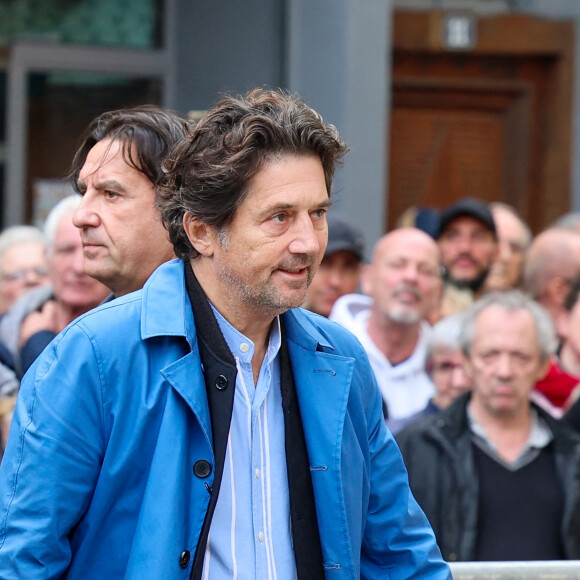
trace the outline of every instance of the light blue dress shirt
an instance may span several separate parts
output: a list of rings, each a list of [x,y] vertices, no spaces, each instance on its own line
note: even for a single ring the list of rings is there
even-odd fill
[[[266,579],[291,580],[297,578],[292,543],[285,447],[284,420],[280,387],[280,370],[279,353],[281,341],[280,323],[277,317],[272,324],[268,346],[256,385],[253,378],[252,363],[254,344],[225,320],[214,308],[217,321],[236,362],[237,372],[233,410],[221,485],[204,558],[203,579]]]

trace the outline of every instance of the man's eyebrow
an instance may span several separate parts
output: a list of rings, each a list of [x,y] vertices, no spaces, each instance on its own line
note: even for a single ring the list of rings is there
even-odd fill
[[[297,206],[294,204],[281,202],[267,207],[262,210],[261,214],[264,215],[273,214],[280,211],[291,210]],[[334,203],[329,199],[314,206],[314,209],[327,209]]]
[[[100,191],[110,190],[122,193],[126,192],[125,186],[120,182],[113,179],[109,179],[94,183],[94,188]],[[77,180],[77,189],[81,191],[86,190],[86,183],[82,180]]]

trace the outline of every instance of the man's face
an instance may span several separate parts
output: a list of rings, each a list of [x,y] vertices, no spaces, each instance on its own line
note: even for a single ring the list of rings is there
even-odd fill
[[[83,250],[80,233],[72,222],[72,214],[67,214],[61,218],[57,228],[52,250],[48,255],[49,275],[53,286],[56,299],[72,309],[87,310],[96,306],[102,302],[109,293],[109,289],[105,286],[85,273]]]
[[[497,258],[493,263],[489,274],[486,280],[486,290],[503,290],[517,287],[520,281],[526,249],[528,245],[527,233],[519,219],[510,212],[501,208],[494,208],[492,211],[497,230],[499,251]]]
[[[438,242],[445,268],[450,279],[456,284],[469,286],[478,281],[483,282],[488,271],[497,254],[498,248],[493,233],[480,221],[468,216],[460,216],[451,221],[439,237]]]
[[[440,409],[445,409],[461,394],[471,389],[472,385],[471,377],[467,372],[465,368],[465,362],[462,350],[445,347],[439,347],[432,350],[430,361],[430,375],[436,389],[435,401]]]
[[[158,266],[174,257],[173,250],[155,204],[155,188],[146,176],[128,165],[123,158],[121,142],[106,139],[97,143],[90,151],[79,176],[79,191],[83,192],[83,199],[74,216],[74,223],[81,230],[87,273],[105,284],[118,296],[141,288],[151,274]]]
[[[374,252],[372,263],[364,268],[362,284],[364,293],[373,297],[375,310],[392,321],[403,324],[414,324],[427,317],[439,306],[442,290],[442,281],[439,273],[440,265],[440,256],[436,243],[426,234],[417,230],[404,228],[390,233],[379,241]]]
[[[324,257],[310,286],[305,307],[310,310],[324,316],[328,317],[336,300],[346,294],[354,293],[359,286],[362,263],[359,257],[349,250],[341,250]]]
[[[37,286],[49,284],[44,245],[37,242],[22,242],[9,247],[2,256],[0,272],[0,312],[4,312],[10,308],[21,294]]]
[[[526,310],[509,310],[493,304],[482,311],[475,321],[475,331],[466,367],[473,381],[473,391],[472,404],[479,413],[496,418],[521,416],[527,413],[529,408],[529,395],[536,382],[545,376],[549,359],[541,357],[536,326],[532,315]]]
[[[229,320],[267,320],[289,309],[303,304],[310,283],[321,261],[327,242],[326,210],[329,203],[322,164],[316,156],[285,156],[267,162],[248,184],[248,194],[238,209],[230,226],[221,233],[209,227],[208,242],[202,247],[187,231],[194,246],[203,255],[193,260],[193,266],[205,268],[202,273],[204,289],[218,310]],[[202,260],[202,264],[197,266],[197,260]]]

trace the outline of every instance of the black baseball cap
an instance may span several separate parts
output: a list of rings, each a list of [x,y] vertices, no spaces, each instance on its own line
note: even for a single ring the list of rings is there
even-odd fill
[[[497,233],[495,223],[491,212],[487,203],[479,199],[466,197],[461,199],[454,203],[448,206],[441,212],[440,217],[439,229],[436,238],[438,239],[450,223],[455,219],[462,216],[472,217],[480,222],[493,233],[494,236],[497,240]]]
[[[361,232],[355,227],[351,225],[347,219],[338,213],[329,211],[327,215],[328,231],[328,244],[324,256],[326,257],[338,251],[349,251],[356,255],[362,261],[364,258],[364,239]]]

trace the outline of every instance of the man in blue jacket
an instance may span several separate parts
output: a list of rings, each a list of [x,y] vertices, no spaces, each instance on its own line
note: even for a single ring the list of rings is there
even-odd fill
[[[81,579],[316,578],[450,578],[427,520],[411,495],[400,453],[382,418],[381,397],[363,349],[350,333],[321,317],[299,309],[324,251],[327,237],[326,214],[334,168],[347,150],[338,133],[302,101],[278,91],[257,90],[243,97],[223,99],[171,153],[166,168],[168,179],[159,203],[178,259],[159,267],[141,290],[101,306],[66,328],[38,360],[24,379],[0,476],[0,578],[65,578]]]

